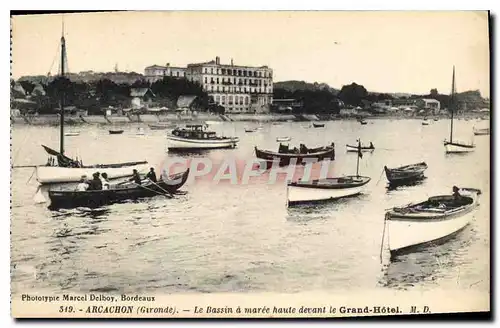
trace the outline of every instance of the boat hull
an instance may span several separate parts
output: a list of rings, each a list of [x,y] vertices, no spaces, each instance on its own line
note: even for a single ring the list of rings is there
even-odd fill
[[[317,185],[299,185],[296,183],[289,183],[287,186],[287,205],[290,206],[328,201],[353,196],[361,193],[365,190],[366,186],[371,179],[367,177],[359,177],[363,179],[361,183],[350,187],[332,187]]]
[[[280,153],[264,150],[258,149],[256,146],[255,148],[256,157],[265,160],[267,164],[267,168],[271,168],[275,161],[279,163],[280,166],[290,165],[291,163],[299,165],[305,163],[305,159],[315,159],[318,161],[329,159],[334,160],[335,158],[335,147],[325,147],[321,150],[316,152],[310,153],[295,154],[293,153]]]
[[[451,143],[445,142],[445,149],[446,153],[467,153],[472,152],[475,150],[475,146],[471,145],[463,145],[455,143]]]
[[[401,169],[409,166],[394,169],[390,169],[386,167],[384,167],[387,179],[391,185],[396,185],[414,182],[420,180],[425,179],[424,172],[427,168],[427,164],[423,163],[422,164],[411,166],[412,170],[403,170]]]
[[[472,203],[446,213],[441,214],[420,212],[415,213],[409,212],[405,214],[399,214],[392,211],[387,213],[388,244],[391,256],[394,256],[410,252],[417,249],[443,241],[457,233],[468,225],[474,218],[475,213],[474,209],[478,206],[477,194],[471,195]]]
[[[485,128],[483,129],[474,129],[474,135],[488,135],[490,134],[490,130],[489,128]]]
[[[140,173],[145,173],[148,171],[149,167],[147,163],[142,164],[119,167],[98,167],[70,168],[54,166],[38,166],[36,169],[36,176],[37,180],[40,184],[63,183],[76,182],[80,181],[81,177],[85,175],[90,178],[94,172],[107,173],[109,179],[115,179],[130,176],[132,176],[132,172],[135,168]]]
[[[167,137],[168,142],[167,146],[167,150],[171,151],[174,150],[182,151],[183,150],[197,150],[216,149],[235,148],[239,139],[233,138],[229,138],[208,140],[204,140],[188,139],[171,136]]]
[[[177,193],[175,192],[184,185],[187,179],[190,170],[188,170],[166,181],[160,181],[156,184],[146,184],[139,186],[132,184],[128,187],[114,188],[106,190],[78,191],[49,190],[49,197],[51,201],[49,208],[51,209],[84,207],[95,208],[110,204],[122,202],[126,200],[135,200],[135,199],[165,195],[165,191],[171,194]]]
[[[430,244],[445,240],[466,227],[474,217],[474,212],[468,212],[459,217],[440,221],[429,221],[417,222],[394,220],[387,220],[387,226],[389,237],[389,247],[391,256],[401,255],[429,245]]]

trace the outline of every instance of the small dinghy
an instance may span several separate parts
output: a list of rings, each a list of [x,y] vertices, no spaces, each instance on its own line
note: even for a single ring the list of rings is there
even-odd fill
[[[429,121],[426,119],[424,119],[421,124],[425,126],[428,125],[429,125]]]
[[[276,140],[278,142],[288,142],[292,140],[292,138],[290,137],[277,137]]]
[[[257,128],[246,128],[244,129],[246,133],[252,133],[257,131]]]
[[[359,159],[362,158],[361,145],[359,142],[356,170],[356,175],[321,179],[307,181],[289,182],[287,186],[287,206],[299,205],[299,204],[320,202],[342,198],[359,194],[363,192],[366,186],[372,178],[359,175]]]
[[[371,141],[369,146],[361,146],[361,151],[364,152],[373,152],[375,148],[372,142]],[[358,146],[350,145],[347,144],[346,147],[347,152],[358,152]]]
[[[262,159],[266,160],[268,164],[268,168],[271,167],[274,161],[279,161],[279,166],[285,166],[293,163],[298,165],[304,163],[304,159],[308,158],[311,159],[316,159],[319,161],[327,159],[335,160],[335,147],[333,142],[330,146],[315,148],[307,148],[305,145],[301,144],[299,149],[296,148],[290,149],[288,145],[280,143],[278,152],[276,152],[255,148],[256,157]]]
[[[474,131],[474,135],[489,135],[490,133],[490,129],[488,128],[480,128],[478,129],[474,128],[473,131]]]
[[[325,126],[325,124],[323,123],[314,123],[313,121],[313,127],[316,128],[320,128]]]
[[[367,125],[368,123],[368,122],[362,119],[358,121],[360,122],[359,123],[362,125]]]
[[[161,195],[166,197],[171,198],[174,193],[185,184],[189,174],[189,169],[183,172],[169,176],[168,179],[161,179],[156,183],[146,180],[140,185],[132,182],[128,182],[124,184],[110,185],[110,189],[102,190],[74,191],[76,190],[49,190],[49,197],[51,201],[49,208],[51,209],[84,207],[95,208],[114,203],[141,198],[152,197]]]
[[[440,118],[436,117],[432,120],[437,121],[439,121],[439,119]]]
[[[386,166],[384,166],[385,173],[388,180],[390,184],[394,185],[395,184],[399,184],[410,183],[424,178],[424,172],[428,167],[425,162],[415,164],[407,165],[391,169]]]
[[[136,135],[145,135],[144,130],[143,128],[138,128],[136,132]]]
[[[64,135],[65,136],[79,136],[80,132],[76,131],[67,131],[69,132],[65,132]]]
[[[109,134],[122,134],[124,131],[125,130],[108,130]]]
[[[461,189],[453,187],[454,195],[442,195],[430,197],[428,200],[415,204],[411,204],[401,207],[395,207],[386,213],[385,222],[387,225],[389,249],[392,257],[401,254],[410,252],[422,246],[433,244],[443,241],[447,238],[452,236],[460,231],[468,225],[474,217],[475,214],[473,210],[478,206],[478,196],[481,192],[480,190],[471,188],[465,188]]]

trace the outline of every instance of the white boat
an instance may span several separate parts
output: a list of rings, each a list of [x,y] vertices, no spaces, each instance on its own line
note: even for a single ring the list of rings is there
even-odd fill
[[[425,125],[429,125],[429,121],[426,119],[425,118],[422,122],[422,125],[427,126]]]
[[[312,203],[338,199],[359,194],[363,192],[371,179],[370,177],[362,176],[359,175],[359,158],[362,157],[361,152],[361,145],[359,142],[358,151],[356,175],[352,175],[306,181],[300,180],[296,182],[289,182],[287,185],[287,206],[297,205],[307,203]]]
[[[454,113],[456,105],[455,88],[455,68],[453,65],[452,88],[450,103],[451,113],[450,139],[444,141],[445,151],[447,153],[467,153],[472,152],[476,149],[474,143],[469,143],[453,140],[453,131]]]
[[[138,128],[136,132],[136,135],[145,135],[144,129],[142,128]]]
[[[223,123],[224,122],[218,121],[214,121],[208,120],[210,121],[205,121],[205,124],[210,125],[219,125]]]
[[[278,142],[287,142],[292,140],[292,138],[287,136],[288,137],[277,137],[276,140]]]
[[[235,148],[240,139],[236,137],[218,137],[215,132],[206,130],[204,125],[186,125],[186,128],[177,128],[173,130],[171,134],[167,135],[168,142],[167,147],[168,151],[197,150],[217,149],[230,148]]]
[[[90,176],[95,172],[106,172],[110,178],[115,178],[131,176],[133,169],[137,169],[139,172],[143,172],[143,165],[147,170],[146,161],[140,161],[124,163],[84,165],[81,160],[69,158],[65,155],[64,142],[64,137],[72,132],[64,133],[64,95],[60,103],[60,147],[59,151],[54,150],[46,146],[42,145],[46,152],[50,155],[45,165],[36,166],[36,174],[38,182],[42,184],[74,182],[79,181],[82,175]],[[64,33],[61,39],[61,71],[61,76],[65,77],[66,47]]]
[[[489,135],[490,133],[490,129],[488,128],[482,128],[476,129],[474,126],[473,131],[474,131],[474,135]]]
[[[82,176],[92,177],[92,174],[96,172],[107,173],[109,179],[114,179],[132,176],[133,169],[135,169],[141,174],[148,173],[149,167],[146,161],[141,164],[127,163],[123,166],[109,165],[101,165],[73,168],[54,166],[40,166],[36,167],[36,175],[37,181],[41,184],[76,182],[80,180]]]
[[[65,132],[64,135],[65,136],[79,136],[80,132],[76,131],[67,131],[69,132]]]
[[[468,225],[474,217],[474,210],[478,205],[478,195],[480,191],[476,189],[463,189],[458,191],[462,197],[455,199],[453,195],[446,195],[434,196],[423,202],[416,204],[412,204],[398,208],[394,208],[386,213],[386,219],[389,249],[392,256],[408,252],[419,247],[440,242],[458,232]]]

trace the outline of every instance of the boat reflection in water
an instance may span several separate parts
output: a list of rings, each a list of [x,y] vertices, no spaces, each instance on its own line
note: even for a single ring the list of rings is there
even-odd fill
[[[401,255],[392,259],[383,266],[383,274],[379,281],[380,286],[403,290],[411,289],[415,287],[427,284],[432,285],[437,284],[437,280],[446,276],[460,276],[460,266],[464,264],[458,262],[464,262],[463,255],[468,249],[473,239],[475,232],[469,225],[462,232],[451,237],[445,242],[433,244],[420,251]],[[450,267],[455,269],[450,271]]]

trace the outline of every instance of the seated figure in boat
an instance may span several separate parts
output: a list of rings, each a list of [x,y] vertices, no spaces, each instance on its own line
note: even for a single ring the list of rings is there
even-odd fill
[[[141,185],[142,181],[142,180],[137,170],[135,169],[133,169],[133,174],[131,178],[130,177],[129,181],[133,181],[135,183],[139,185]]]
[[[453,199],[454,205],[465,205],[469,203],[468,199],[462,196],[458,187],[457,186],[453,186]]]
[[[370,142],[369,148],[372,149],[374,149],[374,146],[372,142]]]
[[[106,174],[105,172],[101,174],[102,189],[105,190],[109,190],[110,188],[110,183],[108,178],[107,173]]]
[[[76,188],[77,191],[87,191],[89,188],[89,184],[87,180],[86,176],[82,176],[79,183]]]
[[[156,173],[155,172],[153,167],[151,167],[149,172],[147,173],[146,178],[147,179],[151,180],[151,181],[156,183],[157,181]]]
[[[92,178],[89,182],[89,186],[88,190],[102,190],[103,184],[102,186],[102,182],[100,178],[100,174],[101,173],[97,172],[93,174],[93,180]]]

